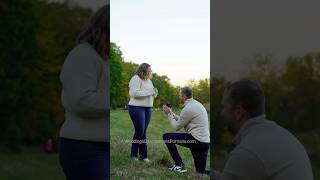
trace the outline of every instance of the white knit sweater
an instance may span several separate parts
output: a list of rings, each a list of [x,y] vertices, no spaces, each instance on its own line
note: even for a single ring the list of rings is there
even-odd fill
[[[157,97],[157,92],[155,92],[154,87],[151,80],[150,79],[144,80],[141,79],[138,75],[134,75],[131,79],[129,83],[129,90],[130,100],[128,104],[129,105],[134,106],[149,107],[153,107],[153,102],[155,97]]]
[[[209,125],[207,112],[203,105],[199,102],[192,98],[190,98],[184,103],[184,107],[181,112],[179,116],[173,113],[168,114],[168,118],[170,122],[172,127],[178,131],[179,130],[184,127],[184,128],[188,134],[189,133],[196,139],[201,142],[208,143],[210,143],[210,138]]]

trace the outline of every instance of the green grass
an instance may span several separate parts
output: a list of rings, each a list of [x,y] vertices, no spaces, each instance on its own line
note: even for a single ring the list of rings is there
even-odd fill
[[[43,152],[41,147],[23,147],[21,153],[14,153],[1,150],[0,155],[0,179],[3,180],[61,180],[65,179],[62,171],[60,168],[58,158],[58,154],[48,154]]]
[[[205,176],[200,176],[195,173],[193,160],[190,152],[188,149],[178,146],[179,151],[185,163],[189,173],[183,174],[177,174],[172,172],[168,172],[167,167],[172,161],[166,147],[163,143],[157,144],[148,144],[149,156],[153,163],[149,164],[145,164],[141,162],[132,162],[129,156],[131,144],[125,143],[121,143],[121,140],[131,140],[133,133],[133,128],[132,123],[128,115],[127,111],[121,110],[111,111],[111,179],[210,179]],[[60,167],[57,153],[53,154],[48,154],[42,151],[42,147],[23,147],[21,153],[14,153],[6,151],[1,145],[0,150],[0,180],[61,180],[65,179],[62,171]],[[161,140],[163,131],[164,132],[174,131],[170,128],[168,121],[162,112],[158,111],[159,112],[154,112],[148,130],[148,140]],[[213,169],[222,171],[227,156],[227,152],[221,153],[222,149],[217,147],[213,150],[212,165]],[[313,167],[313,169],[315,180],[320,180],[320,158],[317,156],[310,156]],[[208,157],[207,165],[207,169],[209,169],[209,161],[210,157]],[[310,152],[310,147],[306,147]]]
[[[145,164],[141,162],[132,162],[129,155],[131,144],[127,143],[122,143],[121,140],[131,140],[133,133],[133,125],[126,110],[116,110],[111,112],[111,171],[111,179],[209,179],[208,177],[197,175],[194,171],[194,163],[190,151],[186,148],[178,146],[179,151],[185,163],[189,173],[183,174],[178,174],[168,171],[167,167],[172,161],[166,147],[163,143],[157,144],[148,144],[149,156],[153,163],[149,164]],[[42,151],[42,147],[23,147],[21,153],[14,153],[6,151],[0,145],[0,180],[61,180],[65,179],[62,171],[60,167],[57,153],[53,154],[48,154]],[[154,112],[148,129],[148,140],[162,140],[162,133],[173,131],[169,124],[167,119],[161,111]],[[227,157],[227,152],[223,152],[222,148],[216,147],[213,150],[212,165],[213,169],[222,171],[225,161]],[[313,167],[313,171],[315,176],[315,180],[320,180],[320,160],[319,156],[310,156]],[[208,157],[207,165],[207,169],[209,169],[209,161],[210,157]],[[313,152],[308,145],[306,146],[308,150]],[[313,151],[319,152],[318,149]]]
[[[148,143],[148,156],[152,163],[148,164],[139,161],[135,162],[130,159],[130,152],[131,144],[123,141],[131,141],[134,131],[132,122],[127,111],[123,110],[113,110],[111,113],[111,126],[110,130],[111,136],[111,179],[209,179],[209,176],[202,176],[195,173],[193,159],[189,149],[178,146],[178,149],[188,171],[187,173],[181,174],[168,171],[167,168],[173,162],[165,145],[162,141],[162,134],[165,132],[174,132],[169,123],[166,117],[162,111],[153,111],[152,117],[147,132],[148,141],[156,141],[160,143]],[[208,155],[207,165],[207,169],[210,169],[210,158]]]

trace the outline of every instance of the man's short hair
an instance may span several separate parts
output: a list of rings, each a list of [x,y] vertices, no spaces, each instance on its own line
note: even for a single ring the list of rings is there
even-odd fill
[[[193,93],[191,88],[189,87],[185,87],[181,88],[181,94],[185,95],[187,98],[192,98],[193,97]]]
[[[227,88],[228,92],[229,90],[229,95],[226,100],[232,104],[238,104],[242,105],[245,110],[249,113],[249,117],[255,117],[265,113],[265,99],[264,94],[259,84],[256,82],[249,80],[241,80],[233,83],[229,86]]]

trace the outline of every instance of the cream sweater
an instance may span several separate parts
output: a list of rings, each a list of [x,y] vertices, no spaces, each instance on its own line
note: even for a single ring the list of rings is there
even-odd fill
[[[129,83],[129,90],[130,100],[128,104],[129,105],[134,106],[149,107],[153,107],[153,102],[155,97],[157,97],[157,92],[155,92],[154,87],[151,80],[150,79],[146,80],[142,80],[138,75],[134,75],[131,79]]]
[[[60,79],[62,84],[62,101],[65,111],[65,121],[62,126],[60,132],[60,137],[81,140],[100,142],[109,142],[109,113],[110,109],[109,98],[109,63],[103,60],[100,55],[96,52],[90,44],[86,43],[83,43],[76,46],[68,55],[65,61],[60,75]]]
[[[210,138],[209,127],[207,111],[201,103],[197,101],[192,98],[190,98],[184,103],[184,107],[181,112],[179,116],[173,113],[173,112],[168,114],[168,118],[170,122],[172,127],[178,131],[179,130],[184,127],[185,131],[189,133],[196,139],[201,142],[208,143],[210,143]]]

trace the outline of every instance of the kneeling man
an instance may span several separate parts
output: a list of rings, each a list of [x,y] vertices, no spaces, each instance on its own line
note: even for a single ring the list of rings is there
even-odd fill
[[[163,138],[172,158],[173,158],[175,164],[168,169],[177,172],[186,172],[186,169],[184,169],[184,165],[182,160],[177,149],[176,144],[190,149],[193,157],[196,170],[197,173],[205,174],[209,174],[209,171],[206,170],[206,164],[207,156],[210,145],[208,118],[207,112],[203,105],[194,99],[192,95],[192,89],[188,87],[183,87],[185,88],[181,88],[179,97],[184,107],[181,112],[179,116],[172,112],[171,108],[165,105],[163,107],[164,112],[167,114],[170,123],[173,128],[178,131],[182,128],[186,129],[186,133],[167,133],[163,134]]]

